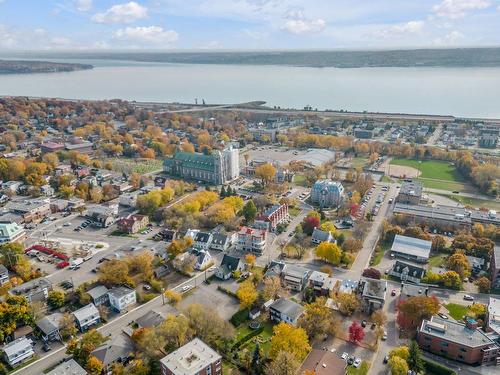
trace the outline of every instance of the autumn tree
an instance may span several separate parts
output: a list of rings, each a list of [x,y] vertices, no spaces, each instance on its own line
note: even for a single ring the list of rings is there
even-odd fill
[[[330,334],[335,334],[339,326],[339,322],[338,320],[330,308],[326,306],[326,302],[325,298],[318,298],[313,302],[305,305],[304,312],[299,321],[299,326],[303,328],[307,333],[309,338],[313,339],[321,335]]]
[[[245,255],[245,261],[247,265],[251,268],[253,268],[254,265],[256,260],[256,256],[253,254],[249,253]]]
[[[475,281],[475,284],[478,288],[480,293],[489,293],[491,288],[491,282],[487,277],[483,276],[481,277]]]
[[[446,262],[446,266],[449,270],[454,271],[463,279],[469,277],[471,268],[469,262],[464,253],[458,251],[452,255],[448,258]]]
[[[265,375],[296,375],[300,367],[300,361],[293,354],[287,351],[283,350],[277,353],[273,361],[267,365],[264,371]]]
[[[48,293],[47,303],[52,309],[56,309],[62,307],[65,303],[65,296],[63,292],[54,290]]]
[[[391,370],[391,375],[407,375],[408,373],[409,368],[407,362],[403,359],[397,356],[396,356],[389,359],[388,365]]]
[[[382,327],[386,324],[387,320],[387,317],[382,309],[378,309],[373,312],[371,316],[371,321],[377,325],[377,326]]]
[[[276,276],[272,276],[270,277],[265,277],[264,282],[263,295],[266,300],[275,299],[278,295],[282,295],[284,291],[283,287],[282,286],[280,278]]]
[[[349,330],[349,341],[356,344],[362,341],[365,335],[363,327],[360,325],[358,321],[353,321],[348,330]]]
[[[153,276],[153,255],[149,252],[145,251],[137,255],[128,257],[125,260],[128,267],[128,271],[130,275],[135,275],[140,274],[143,281],[149,281]]]
[[[190,339],[194,333],[190,325],[189,319],[181,313],[180,315],[168,314],[166,318],[157,329],[157,334],[163,336],[165,340],[165,345],[167,350],[170,351],[178,348],[186,344],[189,339]]]
[[[274,180],[276,173],[276,169],[272,164],[268,163],[259,166],[255,169],[255,173],[256,177],[260,178],[264,186],[268,185],[268,184]]]
[[[167,248],[167,252],[169,255],[170,259],[173,259],[187,250],[193,243],[193,239],[190,237],[184,237],[183,239],[175,240],[173,240],[169,246]]]
[[[398,304],[398,310],[397,321],[399,325],[405,329],[412,330],[418,327],[424,319],[430,319],[431,317],[439,312],[440,306],[439,300],[434,296],[413,296],[403,301]]]
[[[72,355],[77,362],[85,368],[88,360],[89,360],[91,352],[99,346],[104,343],[105,339],[103,335],[94,329],[92,329],[84,334],[79,341],[75,338],[68,343],[66,353]]]
[[[130,286],[134,286],[135,284],[129,274],[129,268],[127,262],[117,259],[113,259],[102,264],[98,272],[100,282],[109,287],[126,284]]]
[[[298,327],[294,327],[281,321],[279,324],[273,327],[273,335],[271,339],[271,346],[269,355],[272,360],[276,359],[279,353],[283,351],[291,353],[298,361],[302,361],[307,355],[311,349],[306,331],[302,328]]]
[[[95,356],[91,355],[88,359],[85,368],[86,369],[88,374],[91,375],[99,375],[103,372],[104,367],[103,363],[97,358]]]
[[[62,315],[62,316],[59,321],[59,328],[60,326],[59,332],[63,340],[67,340],[75,336],[77,336],[76,335],[78,331],[76,326],[74,317],[71,313],[67,312]]]
[[[306,216],[303,221],[302,224],[302,228],[303,232],[307,235],[312,235],[314,229],[319,227],[320,225],[320,218],[316,216]]]
[[[253,283],[248,280],[242,283],[241,283],[236,293],[237,296],[240,301],[240,306],[243,308],[247,308],[251,307],[257,298],[258,294]]]
[[[440,275],[441,277],[441,282],[446,288],[460,289],[460,288],[462,284],[462,279],[458,273],[454,271],[447,271]]]
[[[164,292],[165,299],[166,298],[172,304],[176,304],[180,302],[182,299],[182,295],[179,293],[171,289],[169,289]]]
[[[379,279],[381,278],[381,274],[380,271],[374,268],[368,268],[364,270],[363,271],[362,276],[374,279]]]
[[[8,295],[4,300],[0,301],[0,342],[4,341],[6,337],[12,334],[18,326],[32,324],[32,309],[27,299],[22,296],[18,296]]]
[[[340,248],[334,243],[326,242],[321,242],[317,247],[315,251],[317,256],[322,259],[334,265],[338,265],[341,260],[342,252]]]
[[[344,293],[340,292],[336,297],[337,302],[339,306],[339,310],[342,314],[346,316],[350,316],[359,308],[360,304],[360,303],[356,295],[351,293]]]

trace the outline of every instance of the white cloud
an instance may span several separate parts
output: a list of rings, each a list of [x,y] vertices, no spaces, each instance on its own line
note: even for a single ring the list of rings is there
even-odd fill
[[[492,4],[487,0],[443,0],[440,4],[433,6],[433,10],[438,16],[453,19],[457,19],[464,18],[470,11],[486,9]]]
[[[178,40],[178,33],[173,30],[165,30],[161,27],[157,26],[150,26],[148,27],[128,27],[117,30],[114,34],[114,38],[120,40],[133,44],[135,43],[140,46],[145,44],[155,46],[159,46],[170,45]]]
[[[384,29],[379,30],[375,32],[375,36],[383,38],[401,37],[421,34],[423,31],[425,25],[425,21],[410,21],[403,24],[394,25]]]
[[[460,32],[456,30],[455,30],[442,37],[437,38],[434,40],[434,44],[438,45],[445,46],[453,45],[460,41],[464,39],[464,35]]]
[[[92,0],[76,0],[75,2],[75,6],[78,11],[83,12],[89,11],[92,7]]]
[[[136,21],[147,17],[147,8],[141,5],[134,1],[128,2],[129,3],[115,5],[110,8],[104,12],[95,14],[92,18],[92,21],[99,23],[132,23]]]
[[[289,33],[297,35],[313,33],[317,33],[323,31],[326,27],[326,21],[320,18],[312,20],[300,19],[290,19],[283,25],[281,29]]]

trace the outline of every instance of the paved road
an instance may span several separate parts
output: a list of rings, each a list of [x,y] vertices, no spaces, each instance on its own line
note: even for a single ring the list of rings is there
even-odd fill
[[[116,335],[121,334],[122,330],[134,321],[149,311],[154,310],[158,310],[166,312],[174,312],[173,308],[167,304],[163,304],[162,296],[158,296],[152,300],[131,310],[127,313],[119,316],[113,320],[101,326],[97,330],[106,336],[111,335]],[[22,375],[40,375],[44,370],[57,364],[66,357],[66,347],[61,348],[50,352],[45,356],[23,368],[12,373]],[[176,292],[181,292],[183,286],[190,285],[194,287],[203,282],[206,276],[204,271],[173,288]]]

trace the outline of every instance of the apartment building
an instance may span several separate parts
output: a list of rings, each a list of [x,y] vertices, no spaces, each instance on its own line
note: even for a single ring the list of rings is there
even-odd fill
[[[215,351],[198,338],[196,338],[178,349],[174,351],[160,360],[161,370],[162,375],[222,375],[222,357]]]

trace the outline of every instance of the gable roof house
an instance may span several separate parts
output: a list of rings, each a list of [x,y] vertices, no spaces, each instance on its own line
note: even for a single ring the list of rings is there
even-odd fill
[[[87,292],[90,296],[94,305],[97,306],[107,303],[109,300],[108,293],[108,289],[106,286],[102,285],[98,285],[93,288],[87,291]]]
[[[119,312],[123,311],[127,307],[136,303],[136,291],[127,287],[123,286],[115,287],[108,291],[108,295],[110,304],[112,308]]]
[[[304,307],[296,302],[283,298],[279,298],[269,307],[270,319],[279,322],[284,322],[292,325],[296,325],[300,317],[304,311]]]
[[[312,271],[308,279],[308,284],[316,293],[320,295],[329,296],[333,290],[335,286],[336,280],[325,273],[317,271]]]
[[[210,244],[210,249],[216,250],[225,251],[230,247],[231,243],[231,238],[230,236],[217,233],[216,233],[212,235],[212,240]]]
[[[277,260],[272,260],[269,264],[269,265],[264,275],[264,278],[273,277],[281,277],[282,272],[286,265],[283,261]]]
[[[137,233],[147,227],[149,223],[149,219],[147,216],[138,214],[133,214],[123,218],[120,218],[117,222],[118,229],[122,232],[126,233],[133,234]]]
[[[323,242],[335,242],[335,240],[333,236],[330,231],[324,231],[318,228],[314,228],[311,239],[311,242],[315,244],[319,244]]]
[[[52,289],[52,284],[49,278],[41,277],[36,279],[31,280],[19,285],[12,288],[7,292],[12,295],[18,295],[26,297],[30,302],[35,301],[44,301],[48,298],[48,294]]]
[[[74,359],[69,359],[69,360],[62,363],[58,365],[50,371],[45,374],[46,375],[88,375],[87,371],[82,368]]]
[[[223,280],[228,280],[231,276],[232,272],[237,270],[241,271],[244,267],[244,265],[240,258],[236,257],[226,254],[224,256],[219,267],[217,269],[215,273],[216,277]]]
[[[60,331],[60,322],[63,316],[63,313],[53,313],[42,318],[36,322],[36,327],[40,330],[43,340],[47,342],[52,341],[62,341],[59,331]]]
[[[194,240],[193,247],[197,249],[204,250],[208,250],[212,241],[212,234],[208,232],[203,232],[200,231],[194,236]]]
[[[104,373],[115,363],[126,363],[129,359],[134,350],[132,342],[127,337],[122,334],[118,334],[120,335],[115,336],[109,341],[92,351],[90,355],[94,356],[102,362],[104,366]]]
[[[284,268],[281,275],[283,284],[287,287],[293,290],[298,291],[302,291],[306,284],[309,276],[310,272],[309,270],[303,267],[289,264],[287,264]]]
[[[412,282],[416,284],[419,284],[426,271],[424,268],[410,263],[404,262],[398,260],[394,263],[393,267],[389,271],[389,275],[399,278],[402,282]]]
[[[387,280],[380,280],[362,277],[360,280],[358,287],[360,291],[362,303],[362,310],[370,314],[374,311],[380,309],[384,306],[386,297],[387,285]]]
[[[35,355],[33,348],[33,342],[29,339],[25,337],[21,337],[5,345],[1,348],[5,362],[9,364],[12,368],[27,360],[31,358]]]
[[[100,323],[101,319],[99,312],[93,303],[91,303],[73,312],[77,325],[80,331],[83,332],[87,331],[91,327]]]
[[[150,328],[157,327],[162,324],[165,320],[166,319],[166,315],[160,311],[150,310],[145,314],[135,320],[135,322],[139,328]]]

